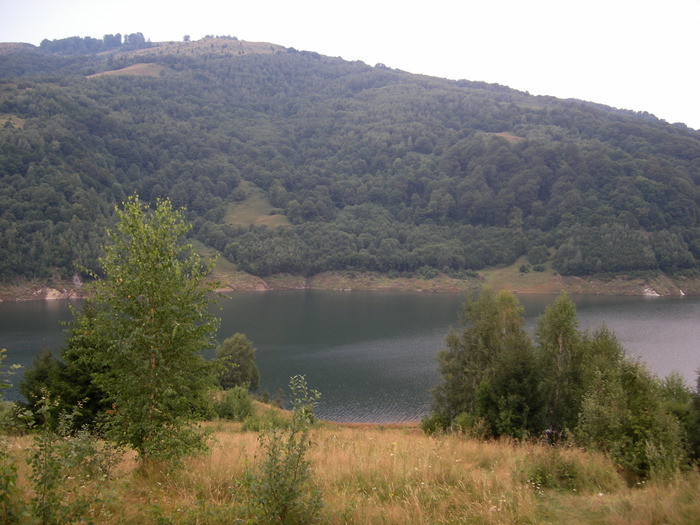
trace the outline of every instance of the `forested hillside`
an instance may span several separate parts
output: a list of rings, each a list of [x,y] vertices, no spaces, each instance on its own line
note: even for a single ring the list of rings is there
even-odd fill
[[[487,266],[509,264],[525,254],[533,267],[547,263],[563,275],[648,272],[695,274],[700,262],[700,132],[644,114],[621,111],[587,102],[533,96],[503,86],[432,78],[271,45],[243,42],[231,37],[209,38],[196,42],[150,44],[137,34],[120,46],[113,38],[46,42],[39,46],[0,44],[0,279],[70,277],[79,265],[94,269],[101,240],[99,233],[112,219],[114,205],[135,192],[146,201],[168,196],[176,206],[187,206],[195,237],[250,274],[265,276],[282,272],[307,275],[329,270],[369,270],[401,274],[466,276]],[[235,218],[255,197],[272,221]]]

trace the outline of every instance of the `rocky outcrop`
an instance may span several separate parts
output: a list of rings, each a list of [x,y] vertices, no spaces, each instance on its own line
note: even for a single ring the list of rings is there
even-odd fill
[[[75,290],[71,290],[65,289],[60,290],[53,288],[46,287],[38,290],[34,293],[38,299],[42,298],[45,300],[58,300],[73,299],[77,299],[81,297]]]

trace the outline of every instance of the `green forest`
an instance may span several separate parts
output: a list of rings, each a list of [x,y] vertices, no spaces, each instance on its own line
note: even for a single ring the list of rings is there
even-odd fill
[[[43,41],[40,47],[0,43],[0,280],[69,278],[82,268],[96,269],[102,230],[114,223],[114,205],[137,192],[147,203],[168,197],[175,207],[186,207],[192,236],[247,273],[262,277],[282,273],[308,276],[331,270],[377,271],[393,275],[434,275],[440,271],[459,279],[489,266],[508,265],[525,255],[533,267],[547,263],[562,275],[629,274],[640,272],[696,275],[700,261],[700,132],[679,124],[669,124],[649,114],[619,110],[588,102],[531,95],[499,85],[434,78],[273,45],[243,42],[233,37],[209,37],[196,42],[154,43],[139,34]],[[261,194],[276,225],[234,222],[230,216],[252,196]]]

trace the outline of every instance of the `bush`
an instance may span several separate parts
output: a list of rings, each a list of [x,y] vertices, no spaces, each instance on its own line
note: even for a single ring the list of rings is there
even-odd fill
[[[458,414],[451,423],[450,428],[452,431],[461,433],[470,438],[479,439],[485,439],[490,433],[488,422],[483,418],[474,416],[466,413]]]
[[[682,441],[683,433],[678,419],[667,411],[659,384],[641,364],[623,361],[618,366],[611,369],[607,374],[599,376],[584,399],[575,434],[581,444],[606,452],[631,475],[643,478],[652,476],[663,477],[676,472],[687,458]]]
[[[521,479],[537,490],[548,489],[560,491],[585,492],[610,492],[619,489],[622,484],[622,480],[616,471],[615,466],[609,459],[599,456],[591,462],[591,455],[584,455],[572,450],[562,450],[556,447],[537,447],[528,455],[527,459],[518,464],[517,472]]]
[[[279,411],[272,409],[256,412],[244,420],[241,429],[242,431],[261,432],[265,430],[277,429],[279,430],[289,428],[290,424],[289,418],[284,417]]]
[[[12,458],[8,452],[8,445],[4,440],[0,440],[0,523],[9,524],[20,523],[20,517],[22,513],[22,506],[18,492],[17,483],[17,468]]]
[[[309,429],[314,421],[314,410],[320,393],[308,389],[304,376],[295,376],[289,381],[292,394],[293,414],[290,428],[284,431],[274,430],[264,430],[258,438],[264,455],[255,472],[248,473],[245,484],[251,496],[257,520],[263,523],[306,524],[318,521],[322,504],[321,497],[313,482],[309,459],[306,456],[311,443],[308,435]]]
[[[418,278],[429,280],[433,279],[439,276],[440,272],[435,268],[427,266],[423,266],[418,269],[416,273]]]
[[[234,421],[243,421],[253,415],[253,403],[248,391],[247,385],[237,386],[230,390],[224,391],[220,399],[214,401],[214,410],[219,418]]]
[[[16,403],[0,399],[0,434],[6,434],[19,432],[22,426],[22,422],[18,420],[17,415],[19,407]]]
[[[536,265],[540,265],[547,261],[549,257],[549,251],[547,247],[543,245],[538,245],[529,250],[527,254],[528,259],[531,264]]]
[[[92,506],[103,501],[103,483],[110,478],[118,458],[116,449],[99,440],[86,430],[72,431],[73,420],[79,413],[80,407],[75,407],[72,414],[60,413],[58,429],[54,432],[46,420],[57,404],[44,396],[37,404],[38,408],[35,412],[25,411],[23,416],[29,428],[36,428],[33,446],[27,461],[32,471],[31,478],[33,493],[25,512],[43,524],[78,523],[89,514]],[[5,463],[5,474],[12,474]]]
[[[421,430],[426,434],[429,435],[444,431],[449,427],[450,423],[449,419],[440,414],[436,413],[433,413],[423,418],[420,423]]]

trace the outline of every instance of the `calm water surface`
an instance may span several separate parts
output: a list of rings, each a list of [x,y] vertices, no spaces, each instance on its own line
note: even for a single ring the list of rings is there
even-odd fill
[[[461,294],[435,294],[371,292],[285,291],[260,293],[236,293],[219,302],[222,324],[218,335],[220,341],[236,332],[244,332],[257,348],[256,361],[261,373],[261,388],[273,393],[286,388],[290,375],[305,374],[309,385],[322,393],[318,416],[339,421],[402,421],[419,419],[428,412],[431,388],[438,380],[434,354],[443,347],[444,337],[451,327],[458,327],[458,313],[465,296]],[[694,385],[700,365],[700,298],[661,298],[573,296],[578,307],[580,328],[595,328],[605,323],[615,332],[630,356],[641,358],[654,373],[663,376],[674,370],[679,371],[690,385]],[[14,303],[0,303],[0,346],[8,349],[8,362],[28,365],[42,347],[58,350],[64,341],[61,322],[71,318],[68,301],[34,301]],[[522,296],[528,327],[534,327],[535,319],[552,300],[554,296]],[[17,397],[14,389],[7,397]]]

